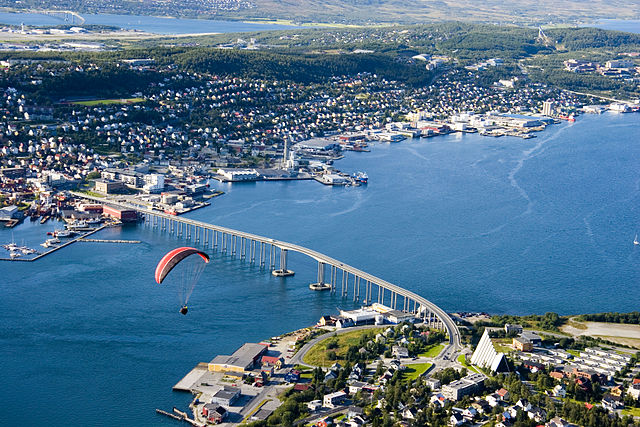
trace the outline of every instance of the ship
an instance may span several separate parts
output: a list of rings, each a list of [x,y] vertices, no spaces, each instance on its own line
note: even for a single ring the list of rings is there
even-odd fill
[[[352,175],[356,182],[362,184],[367,184],[368,182],[368,175],[364,172],[358,171]]]
[[[56,230],[55,232],[54,230],[53,236],[57,238],[68,238],[75,234],[73,231],[67,230]]]
[[[562,115],[558,116],[559,119],[566,120],[569,122],[575,122],[575,118],[573,114],[569,114],[571,115]]]
[[[633,242],[634,245],[640,245],[640,241],[638,241],[638,234],[636,234]]]

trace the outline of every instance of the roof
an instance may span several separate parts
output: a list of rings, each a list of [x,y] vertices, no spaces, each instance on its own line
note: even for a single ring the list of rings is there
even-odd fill
[[[217,391],[213,396],[213,397],[221,399],[226,399],[228,400],[233,398],[240,393],[240,389],[233,387],[225,386],[224,388]]]
[[[261,344],[251,343],[246,343],[229,356],[217,356],[209,363],[213,364],[228,365],[245,369],[254,363],[257,357],[266,351],[267,347]]]

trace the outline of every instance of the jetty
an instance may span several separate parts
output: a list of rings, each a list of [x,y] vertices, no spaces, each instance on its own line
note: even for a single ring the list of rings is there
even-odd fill
[[[33,262],[38,260],[61,249],[70,245],[83,239],[87,236],[91,235],[107,227],[106,225],[103,225],[83,235],[78,237],[58,246],[53,247],[49,250],[45,252],[40,254],[33,258],[0,258],[0,261],[29,262]]]
[[[89,239],[82,237],[78,241],[87,242],[109,243],[113,243],[134,244],[138,244],[142,242],[138,240],[130,240],[108,239]]]

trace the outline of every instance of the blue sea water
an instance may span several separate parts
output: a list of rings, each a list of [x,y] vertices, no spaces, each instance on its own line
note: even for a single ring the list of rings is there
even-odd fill
[[[270,24],[250,23],[238,21],[229,21],[198,19],[193,19],[162,17],[131,15],[101,14],[81,14],[85,20],[84,25],[103,25],[158,34],[166,34],[225,33],[263,31],[300,28],[295,26],[276,24]],[[52,26],[66,24],[71,24],[71,21],[66,22],[60,17],[35,13],[15,13],[1,12],[0,17],[0,24],[11,25],[44,26]]]
[[[633,33],[640,34],[640,20],[632,20],[610,19],[602,19],[597,21],[594,25],[588,25],[595,27],[603,29],[608,30],[620,31]]]
[[[416,292],[449,310],[481,310],[497,313],[571,313],[636,310],[640,305],[640,249],[631,243],[640,228],[640,116],[636,114],[609,114],[579,117],[576,123],[554,125],[531,140],[460,135],[375,145],[370,153],[350,153],[335,165],[345,171],[365,170],[371,179],[368,187],[330,188],[313,181],[228,184],[212,183],[227,193],[212,200],[212,206],[191,213],[190,217],[308,246]],[[185,243],[141,225],[101,231],[96,237],[142,240],[142,244],[77,243],[35,263],[0,263],[0,408],[0,425],[97,425],[173,425],[173,421],[155,415],[154,408],[186,407],[191,396],[170,391],[172,386],[197,363],[234,350],[237,346],[315,323],[319,316],[352,304],[330,294],[310,292],[306,285],[315,279],[316,265],[294,253],[289,264],[297,275],[282,280],[236,259],[215,255],[191,297],[189,315],[178,315],[179,301],[174,289],[154,284],[153,268],[166,251]],[[26,222],[11,230],[0,229],[0,241],[38,245],[56,225]]]

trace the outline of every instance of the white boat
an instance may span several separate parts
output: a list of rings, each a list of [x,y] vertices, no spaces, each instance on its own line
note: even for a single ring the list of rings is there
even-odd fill
[[[57,238],[54,237],[54,238],[47,239],[42,245],[42,246],[47,247],[56,246],[54,245],[58,244],[62,242]]]
[[[73,231],[67,230],[56,230],[53,234],[55,237],[60,238],[68,238],[75,234]]]
[[[87,228],[88,226],[87,222],[83,220],[79,220],[81,221],[74,221],[74,222],[67,225],[67,229],[69,230],[73,230],[78,229]]]
[[[636,245],[640,245],[640,241],[638,241],[638,234],[636,234],[633,242],[635,246]]]
[[[10,256],[13,260],[14,259],[21,256],[22,255],[18,252],[12,252],[14,251],[10,252]]]
[[[100,218],[92,218],[94,219],[90,219],[86,220],[86,223],[89,225],[98,225],[102,223],[102,219]]]

